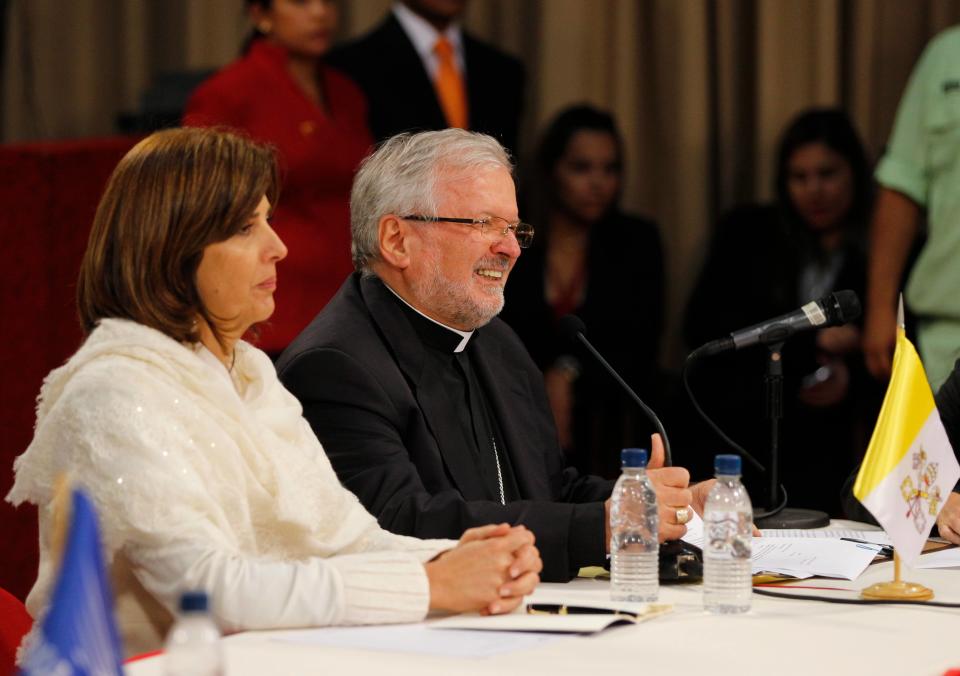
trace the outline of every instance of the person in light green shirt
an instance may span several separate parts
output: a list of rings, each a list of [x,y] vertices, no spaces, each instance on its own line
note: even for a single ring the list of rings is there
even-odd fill
[[[868,368],[878,378],[889,377],[895,337],[895,316],[899,285],[913,242],[926,220],[927,240],[910,274],[904,295],[908,306],[917,317],[917,335],[920,353],[932,388],[936,391],[947,377],[960,353],[960,25],[940,33],[929,43],[913,71],[901,101],[887,150],[875,172],[881,188],[873,221],[864,345]]]

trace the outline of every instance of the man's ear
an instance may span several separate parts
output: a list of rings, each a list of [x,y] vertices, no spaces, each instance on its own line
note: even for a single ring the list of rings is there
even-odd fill
[[[410,254],[407,239],[408,231],[406,222],[394,215],[389,214],[382,217],[378,223],[378,241],[381,259],[392,267],[402,270],[410,265]]]

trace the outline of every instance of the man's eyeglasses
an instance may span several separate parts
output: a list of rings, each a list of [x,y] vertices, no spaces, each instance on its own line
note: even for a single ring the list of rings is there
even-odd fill
[[[532,243],[534,235],[534,227],[527,223],[521,222],[511,223],[500,217],[493,216],[478,218],[463,218],[417,215],[407,215],[402,219],[423,222],[447,222],[471,225],[482,233],[497,235],[504,237],[512,231],[520,248],[528,248]]]

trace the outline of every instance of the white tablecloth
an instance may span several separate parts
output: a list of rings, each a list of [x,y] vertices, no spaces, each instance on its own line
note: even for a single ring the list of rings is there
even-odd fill
[[[907,606],[856,606],[764,598],[754,594],[752,611],[742,616],[713,616],[702,611],[702,585],[661,587],[660,601],[675,604],[674,612],[639,625],[615,627],[591,636],[570,636],[528,649],[484,658],[454,658],[431,655],[300,645],[276,640],[284,632],[249,632],[224,639],[229,675],[264,674],[430,675],[589,674],[618,675],[656,674],[710,676],[757,674],[800,674],[818,676],[833,674],[902,674],[940,676],[949,668],[960,668],[960,609]],[[542,584],[531,600],[554,601],[561,599],[580,606],[608,596],[608,582],[578,579],[570,584]],[[905,568],[903,578],[933,587],[937,600],[960,603],[960,569],[912,570]],[[816,579],[795,584],[858,590],[874,582],[892,579],[892,562],[872,565],[856,582]],[[134,676],[162,675],[162,656],[128,665],[128,673]],[[857,596],[853,593],[805,591],[799,593]],[[436,640],[445,640],[442,631]]]

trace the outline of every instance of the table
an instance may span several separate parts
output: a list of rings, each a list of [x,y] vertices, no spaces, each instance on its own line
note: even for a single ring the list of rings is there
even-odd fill
[[[752,611],[742,616],[711,616],[702,610],[702,585],[661,586],[660,601],[675,604],[674,612],[639,625],[614,627],[592,636],[569,636],[530,649],[484,658],[452,658],[417,654],[299,645],[276,641],[284,632],[247,632],[224,639],[229,675],[262,674],[335,674],[391,676],[548,674],[554,676],[569,674],[655,674],[711,676],[770,673],[824,676],[831,674],[902,674],[940,676],[949,668],[960,668],[960,609],[907,606],[858,606],[766,598],[754,594]],[[608,598],[608,581],[579,579],[567,584],[541,584],[530,600],[544,602],[565,602],[583,605]],[[904,579],[923,583],[935,590],[936,600],[960,603],[960,569],[912,570],[904,567]],[[814,579],[793,584],[858,590],[874,582],[892,579],[892,561],[874,564],[856,581]],[[162,675],[162,656],[127,665],[130,676]],[[848,592],[799,590],[795,593],[855,596]]]

